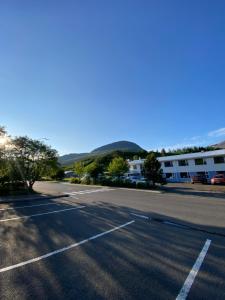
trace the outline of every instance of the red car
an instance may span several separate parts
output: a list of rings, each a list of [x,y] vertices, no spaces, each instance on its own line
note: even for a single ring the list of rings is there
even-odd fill
[[[225,175],[223,174],[217,174],[219,175],[215,175],[215,176],[211,178],[211,184],[225,184]]]

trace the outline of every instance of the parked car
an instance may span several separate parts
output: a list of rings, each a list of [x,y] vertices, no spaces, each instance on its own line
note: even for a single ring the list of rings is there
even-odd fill
[[[147,183],[147,180],[145,178],[141,177],[140,177],[132,176],[134,177],[129,177],[129,180],[133,183],[137,183],[135,184],[140,183]]]
[[[215,175],[215,176],[211,178],[211,184],[225,184],[225,175],[223,174],[217,174],[219,175]]]
[[[191,178],[191,182],[192,184],[196,183],[200,183],[205,184],[208,182],[207,179],[208,178],[204,175],[197,175],[192,177]]]

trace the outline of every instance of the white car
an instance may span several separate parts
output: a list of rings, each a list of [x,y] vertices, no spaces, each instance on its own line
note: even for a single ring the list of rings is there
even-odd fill
[[[137,183],[135,184],[140,183],[147,183],[147,180],[143,177],[138,177],[132,176],[134,177],[129,177],[129,180],[133,183]]]

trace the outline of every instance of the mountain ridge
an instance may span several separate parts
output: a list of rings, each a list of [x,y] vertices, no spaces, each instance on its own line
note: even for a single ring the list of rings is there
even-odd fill
[[[216,144],[212,145],[214,148],[225,149],[225,140]]]
[[[58,160],[60,164],[64,166],[69,165],[75,162],[83,159],[92,157],[98,155],[102,155],[110,153],[114,151],[133,152],[137,152],[144,151],[144,149],[142,148],[137,144],[133,142],[127,141],[118,141],[116,142],[110,143],[99,147],[92,150],[91,152],[87,153],[72,153],[60,156]]]

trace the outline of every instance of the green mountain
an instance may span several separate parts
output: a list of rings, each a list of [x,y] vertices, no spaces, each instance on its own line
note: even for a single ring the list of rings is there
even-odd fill
[[[128,152],[137,153],[145,150],[135,143],[127,141],[119,141],[117,142],[111,143],[100,147],[95,149],[89,153],[73,153],[65,155],[59,157],[58,162],[63,166],[67,166],[73,164],[74,162],[82,160],[96,157],[101,156],[105,154],[108,154],[115,151]]]
[[[59,163],[63,166],[71,165],[72,164],[77,161],[84,159],[88,156],[88,153],[70,153],[72,154],[67,154],[59,157],[58,160]]]
[[[90,152],[94,154],[101,153],[106,153],[114,151],[132,152],[136,152],[143,151],[143,150],[140,146],[135,143],[127,141],[120,141],[112,143],[99,147]]]

